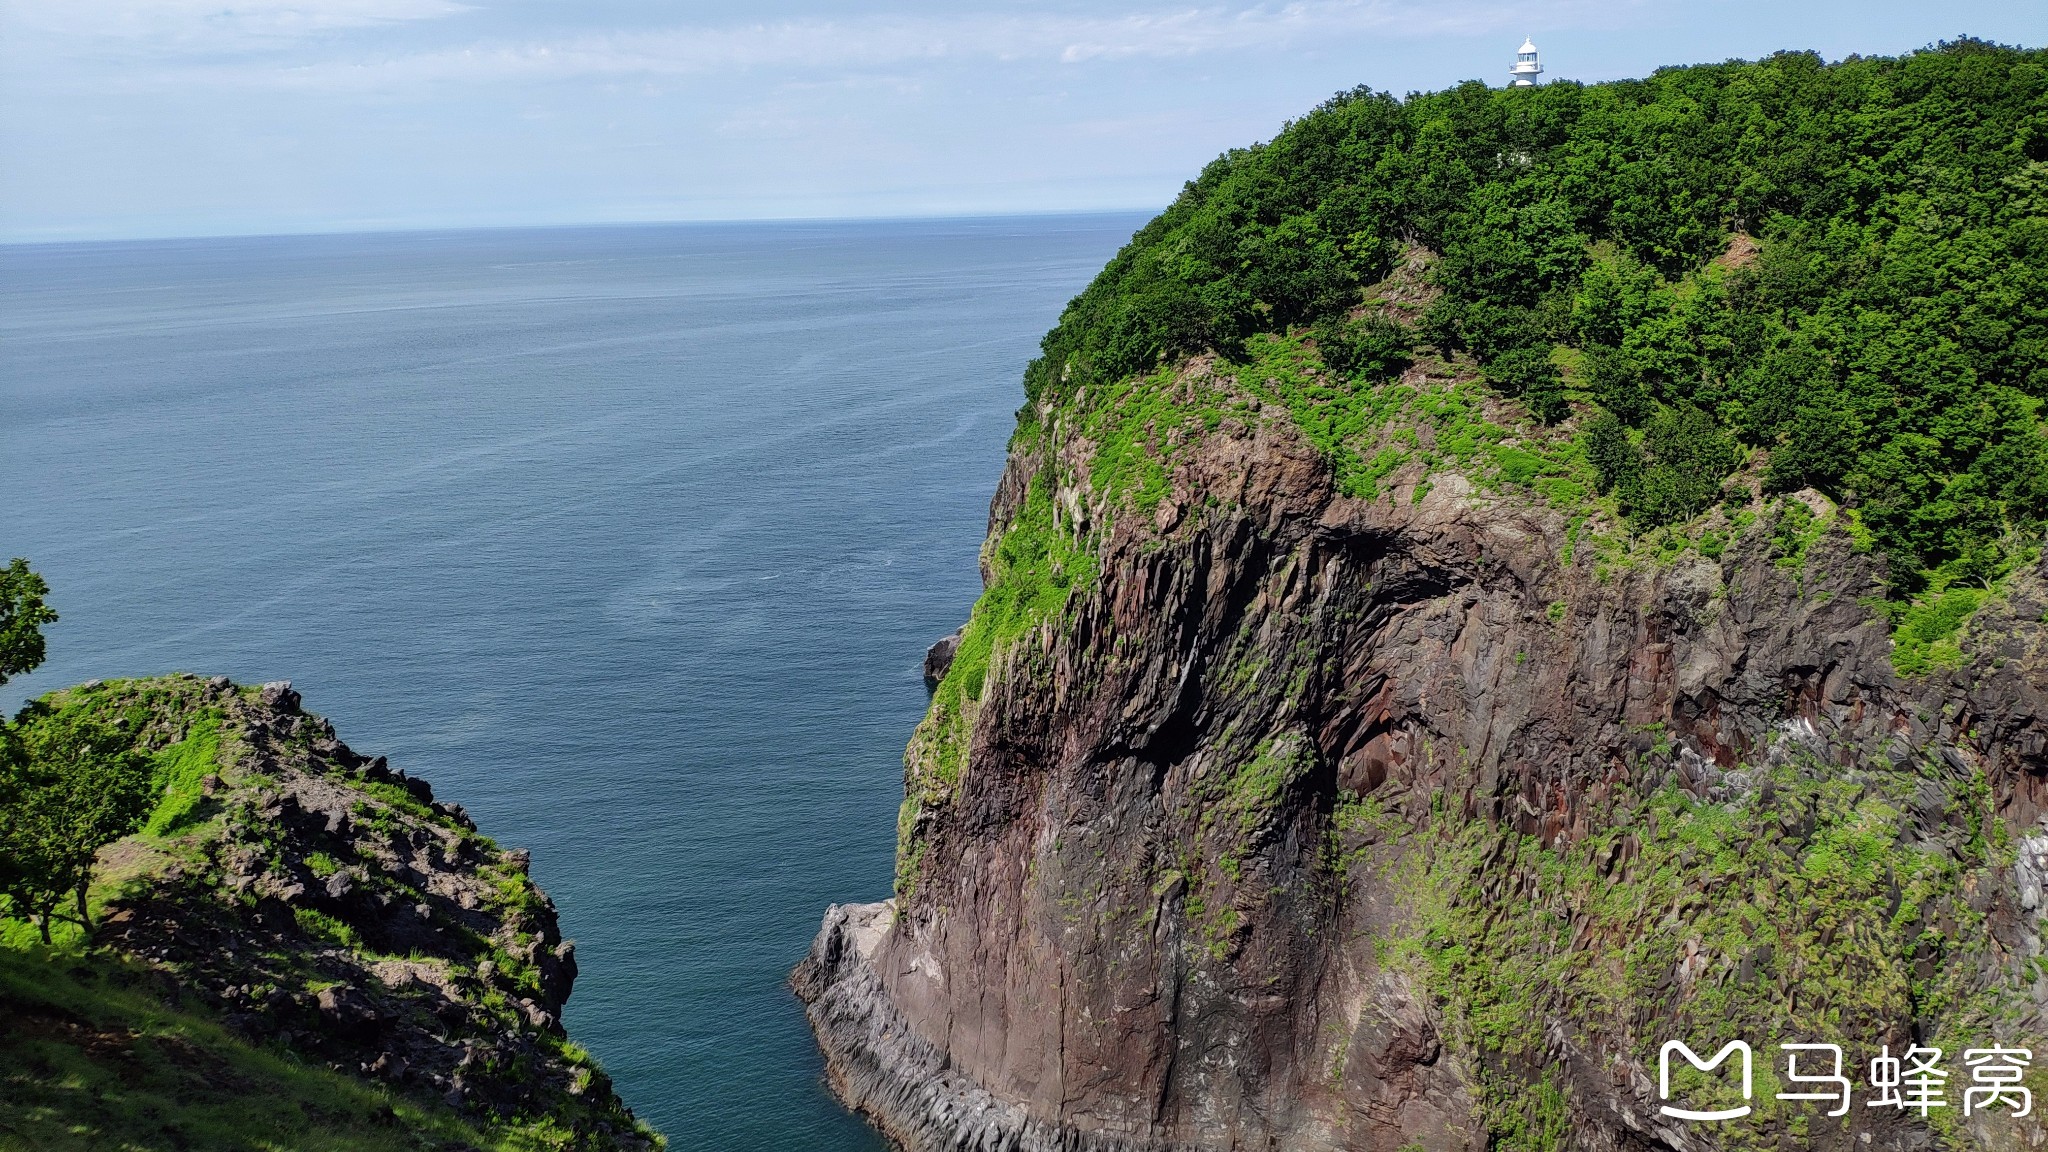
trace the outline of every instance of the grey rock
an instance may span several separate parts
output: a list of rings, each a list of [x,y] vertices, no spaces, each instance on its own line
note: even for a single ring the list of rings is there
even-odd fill
[[[928,686],[936,687],[950,669],[964,633],[964,625],[932,644],[928,649],[923,661],[923,676]]]
[[[266,707],[285,713],[297,713],[301,703],[300,695],[293,689],[290,680],[267,682],[260,687],[258,700]]]

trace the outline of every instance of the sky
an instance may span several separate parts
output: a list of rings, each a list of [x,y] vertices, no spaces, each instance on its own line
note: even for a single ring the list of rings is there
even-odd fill
[[[1691,0],[1308,0],[1255,4],[1177,0],[693,0],[0,0],[0,240],[16,241],[678,220],[953,215],[1160,208],[1219,151],[1261,140],[1332,93],[1363,85],[1400,94],[1476,78],[1499,85],[1524,35],[1536,39],[1550,77],[1592,81],[1642,75],[1656,67],[1811,48],[1827,56],[1895,54],[1960,34],[2038,46],[2048,40],[2048,0]]]

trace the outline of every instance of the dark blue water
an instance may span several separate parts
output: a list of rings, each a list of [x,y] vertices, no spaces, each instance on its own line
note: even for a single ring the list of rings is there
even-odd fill
[[[59,611],[45,670],[0,689],[6,703],[84,679],[188,670],[252,681],[289,677],[351,744],[429,778],[503,844],[529,846],[584,967],[566,1023],[613,1073],[629,1103],[686,1149],[873,1149],[878,1143],[822,1091],[815,1049],[783,981],[829,901],[879,899],[889,889],[902,746],[923,708],[922,648],[961,621],[978,588],[975,559],[1025,365],[1039,336],[1139,221],[1122,217],[914,223],[650,227],[0,248],[0,556],[27,555],[51,582]]]

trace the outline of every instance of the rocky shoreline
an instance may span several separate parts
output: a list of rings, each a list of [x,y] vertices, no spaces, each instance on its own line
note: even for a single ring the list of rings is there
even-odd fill
[[[876,948],[894,923],[894,901],[831,906],[808,955],[789,978],[825,1054],[827,1082],[846,1105],[870,1120],[908,1152],[1173,1152],[1173,1145],[1085,1133],[1040,1123],[1019,1108],[998,1100],[979,1084],[950,1070],[944,1053],[920,1036],[889,1001],[874,963]]]

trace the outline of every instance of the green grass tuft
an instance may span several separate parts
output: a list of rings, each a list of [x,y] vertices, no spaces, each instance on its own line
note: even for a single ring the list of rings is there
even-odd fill
[[[145,823],[142,833],[152,837],[162,837],[174,834],[193,822],[200,799],[203,778],[218,769],[221,715],[217,710],[208,710],[195,720],[184,739],[158,752],[154,758],[156,780],[162,796]]]

